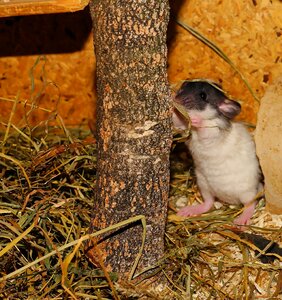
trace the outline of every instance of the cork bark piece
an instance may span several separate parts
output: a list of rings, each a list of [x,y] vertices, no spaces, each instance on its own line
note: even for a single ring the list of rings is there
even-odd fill
[[[267,208],[271,213],[280,214],[282,213],[282,121],[281,117],[282,113],[282,77],[279,77],[267,90],[261,101],[261,103],[258,115],[258,119],[255,137],[257,148],[257,154],[260,160],[261,167],[265,177],[265,195],[267,204]]]

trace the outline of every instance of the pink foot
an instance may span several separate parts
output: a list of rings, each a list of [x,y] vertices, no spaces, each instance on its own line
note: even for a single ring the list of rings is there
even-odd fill
[[[234,224],[239,225],[245,225],[249,224],[249,222],[254,213],[256,205],[256,201],[249,204],[245,205],[242,214],[237,217],[234,221]]]
[[[213,201],[209,201],[201,204],[190,206],[186,206],[179,210],[177,213],[178,216],[186,217],[191,216],[199,215],[208,211],[209,211],[213,204]]]

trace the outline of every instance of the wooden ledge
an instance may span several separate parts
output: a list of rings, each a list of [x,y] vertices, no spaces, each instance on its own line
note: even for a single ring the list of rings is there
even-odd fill
[[[85,8],[88,4],[90,0],[0,0],[0,17],[5,17],[25,15],[44,14],[58,13],[69,12],[73,12],[81,10]]]

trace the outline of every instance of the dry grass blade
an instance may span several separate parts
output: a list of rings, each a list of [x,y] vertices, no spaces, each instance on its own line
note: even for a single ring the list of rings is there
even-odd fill
[[[50,252],[44,256],[39,258],[35,260],[29,264],[7,275],[0,278],[0,282],[4,281],[13,277],[16,275],[20,274],[27,269],[47,259],[48,258],[73,246],[81,245],[81,243],[99,235],[100,235],[127,225],[131,223],[134,223],[139,220],[144,220],[144,216],[136,216],[124,221],[118,223],[101,230],[94,233],[83,236],[78,239],[71,242],[60,247],[55,250]],[[34,225],[33,225],[20,236],[11,243],[6,246],[1,253],[2,255],[15,246],[17,242],[33,229]],[[66,269],[70,262],[69,260],[73,258],[73,255],[78,251],[75,249],[72,255],[67,256],[63,263],[63,268],[62,266],[63,275],[66,275]],[[142,246],[132,269],[131,273],[135,271],[137,265],[141,255],[143,248]]]
[[[0,253],[0,257],[4,255],[6,253],[11,249],[16,246],[16,244],[28,234],[30,233],[33,228],[34,228],[38,221],[38,216],[37,216],[33,223],[32,223],[30,227],[21,234],[10,243],[6,245],[6,247],[1,250]],[[0,277],[0,281],[1,283],[1,279]]]
[[[19,104],[32,108],[30,107],[34,107],[36,109],[41,110],[45,112],[49,113],[53,112],[51,110],[34,104],[27,103],[27,100],[12,99],[4,97],[0,97],[0,100],[3,101],[8,102],[12,102],[14,106],[16,101],[18,105]]]
[[[254,98],[255,100],[259,102],[258,98],[252,89],[250,85],[246,79],[237,67],[227,55],[216,45],[207,38],[201,34],[193,28],[187,24],[179,20],[176,20],[177,24],[178,24],[194,36],[199,40],[209,47],[223,59],[232,67],[241,78],[244,83]]]
[[[25,170],[20,161],[13,157],[5,154],[4,153],[0,153],[0,157],[5,158],[3,159],[9,160],[18,166],[21,170],[27,182],[29,187],[31,187],[31,183],[29,178]]]
[[[190,118],[184,106],[174,101],[173,104],[174,108],[182,115],[187,123],[187,129],[183,130],[174,129],[175,133],[176,134],[180,133],[180,136],[178,137],[174,136],[174,141],[179,142],[181,142],[186,141],[190,134],[191,128],[191,123]]]
[[[12,125],[12,120],[15,113],[18,102],[19,95],[17,95],[14,102],[13,101],[13,105],[10,115],[7,126],[4,137],[3,141],[3,145],[5,143],[8,137],[10,129]]]

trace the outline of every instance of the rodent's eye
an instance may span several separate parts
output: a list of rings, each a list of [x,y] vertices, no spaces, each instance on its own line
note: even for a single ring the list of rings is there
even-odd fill
[[[205,92],[201,92],[200,95],[201,99],[205,101],[207,100],[207,94]]]

